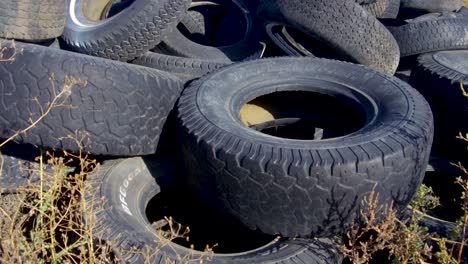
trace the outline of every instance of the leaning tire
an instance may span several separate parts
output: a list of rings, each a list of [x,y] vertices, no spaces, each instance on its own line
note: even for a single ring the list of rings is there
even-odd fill
[[[184,92],[178,104],[178,135],[182,148],[181,152],[189,183],[207,203],[221,210],[229,212],[248,226],[270,234],[280,233],[288,237],[329,234],[343,231],[344,227],[358,211],[359,201],[373,190],[379,193],[382,204],[394,200],[397,209],[405,208],[421,183],[428,160],[433,130],[432,114],[423,97],[407,84],[367,68],[341,62],[309,58],[277,58],[239,64],[228,67],[190,85]],[[362,108],[370,122],[354,128],[357,132],[323,140],[294,140],[263,134],[244,125],[238,117],[238,112],[244,104],[255,98],[282,91],[299,91],[333,95],[337,98],[351,98],[357,103],[352,107],[338,108],[336,101],[320,104],[322,96],[310,102],[298,96],[286,111],[291,111],[300,102],[311,107],[317,104],[315,110],[322,111],[324,120],[334,117],[340,119],[336,126],[350,127],[349,119],[340,115]],[[320,108],[331,104],[335,105],[326,112]],[[318,116],[316,123],[325,122]],[[311,116],[302,112],[306,119]],[[284,94],[278,94],[278,98],[283,98]]]
[[[421,92],[428,101],[434,113],[435,127],[434,148],[440,152],[458,158],[458,155],[463,156],[466,151],[466,149],[460,140],[455,138],[460,132],[465,133],[468,129],[467,123],[465,122],[468,118],[468,98],[463,95],[460,84],[464,84],[466,90],[468,86],[468,51],[460,50],[455,51],[444,51],[426,54],[419,56],[415,67],[413,68],[410,79],[410,84]]]
[[[362,7],[352,1],[331,1],[327,0],[315,1],[304,1],[294,0],[290,1],[270,0],[263,0],[260,6],[259,15],[269,22],[275,22],[294,27],[313,37],[318,39],[328,46],[332,47],[334,50],[348,61],[360,63],[384,72],[393,75],[399,63],[399,51],[398,46],[395,40],[388,30],[373,16],[364,11]],[[366,31],[366,34],[358,33]]]
[[[0,75],[5,77],[1,87],[0,101],[9,103],[0,105],[0,138],[8,138],[17,132],[31,125],[31,120],[38,120],[56,97],[55,106],[41,120],[26,133],[20,135],[14,140],[55,149],[62,149],[74,152],[80,151],[80,147],[68,136],[77,136],[80,140],[84,135],[85,139],[81,150],[95,154],[114,155],[136,155],[151,154],[155,152],[163,125],[182,88],[181,82],[173,75],[139,66],[117,62],[35,45],[16,42],[16,49],[22,49],[22,53],[16,55],[12,62],[1,64]],[[2,44],[7,48],[7,55],[11,53],[14,43],[5,40]],[[67,78],[80,78],[79,84],[70,86]]]
[[[466,33],[468,30],[468,17],[464,18],[460,16],[456,18],[447,17],[444,15],[430,20],[421,20],[415,19],[414,21],[402,26],[396,27],[389,26],[388,28],[397,41],[400,48],[401,57],[403,57],[436,51],[458,49],[468,49],[468,36]]]
[[[278,239],[261,248],[250,251],[233,254],[209,254],[189,249],[163,239],[150,224],[146,216],[145,210],[151,198],[169,188],[174,180],[168,170],[161,165],[167,162],[137,158],[108,161],[98,168],[99,169],[87,178],[88,188],[94,193],[88,193],[86,199],[91,202],[102,197],[105,204],[95,203],[97,215],[97,230],[104,230],[100,233],[100,239],[106,241],[113,241],[119,248],[125,261],[129,263],[164,263],[168,262],[175,263],[188,263],[197,258],[196,262],[233,264],[268,263],[274,263],[279,262],[287,264],[292,264],[301,261],[305,263],[316,264],[341,263],[342,259],[329,239],[318,239],[304,244],[287,239]],[[143,259],[146,252],[150,259]],[[158,249],[158,252],[144,251]],[[96,193],[100,197],[94,197]]]
[[[82,13],[84,0],[69,0],[69,8],[63,38],[71,48],[79,52],[100,57],[124,61],[128,61],[141,55],[157,45],[161,41],[163,36],[180,21],[185,14],[190,2],[189,0],[142,0],[134,1],[130,6],[119,13],[105,20],[93,22]]]
[[[24,40],[33,41],[38,41],[56,38],[60,36],[63,32],[65,24],[66,4],[65,0],[44,0],[39,2],[32,0],[7,0],[0,2],[0,37],[3,38]]]

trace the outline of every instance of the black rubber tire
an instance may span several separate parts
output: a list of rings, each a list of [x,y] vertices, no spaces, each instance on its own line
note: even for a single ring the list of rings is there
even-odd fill
[[[356,3],[361,4],[368,4],[376,2],[376,0],[355,0]]]
[[[401,2],[401,0],[392,0],[387,7],[384,12],[379,18],[397,18],[397,17],[399,13]]]
[[[283,1],[277,0],[263,0],[259,8],[259,15],[269,22],[273,22],[282,23],[300,30],[309,35],[318,39],[328,46],[332,47],[341,55],[349,61],[359,63],[376,69],[392,75],[394,74],[399,62],[399,52],[398,45],[393,37],[383,25],[373,16],[364,11],[362,7],[352,1],[334,1],[324,0],[314,1],[310,0],[306,1],[298,0]],[[362,34],[358,32],[366,32],[366,34]]]
[[[38,41],[56,38],[60,36],[63,32],[65,24],[66,4],[65,0],[43,0],[39,3],[34,0],[6,0],[0,2],[0,37],[3,38],[24,40],[33,41]]]
[[[180,23],[181,23],[186,27],[190,34],[199,34],[204,35],[205,33],[205,22],[203,14],[200,13],[195,11],[188,11],[186,15],[183,18]]]
[[[401,57],[403,57],[442,50],[461,49],[468,49],[468,36],[466,33],[468,30],[468,17],[451,18],[446,16],[442,16],[433,19],[420,21],[416,19],[416,20],[404,25],[397,27],[388,26],[388,28],[397,41],[400,48]]]
[[[163,42],[154,49],[154,51],[161,53],[189,58],[195,58],[221,62],[227,62],[240,61],[251,55],[260,49],[258,44],[258,32],[256,32],[256,21],[248,9],[241,0],[213,0],[212,2],[222,5],[226,4],[228,2],[236,6],[240,10],[244,17],[246,29],[243,39],[233,44],[225,46],[217,47],[202,45],[190,40],[186,37],[177,29],[175,29],[165,35]],[[198,2],[193,2],[192,6],[198,5],[202,5],[204,1]]]
[[[460,132],[465,133],[468,129],[468,124],[464,121],[468,119],[468,99],[462,93],[460,87],[460,83],[464,83],[465,89],[468,87],[468,70],[466,66],[468,63],[468,51],[460,50],[454,51],[446,51],[424,54],[419,57],[410,77],[410,84],[421,92],[428,101],[434,114],[435,126],[434,149],[442,154],[457,158],[465,156],[466,148],[462,141],[455,138]]]
[[[69,9],[67,15],[65,31],[62,37],[72,49],[82,53],[115,60],[128,61],[138,57],[157,45],[162,39],[165,34],[178,23],[186,13],[191,0],[140,0],[136,1],[123,11],[108,19],[96,24],[89,21],[81,14],[81,10],[82,0],[69,0]]]
[[[0,154],[0,168],[3,168],[0,171],[0,195],[2,194],[15,193],[18,188],[25,187],[31,184],[37,183],[40,181],[39,168],[39,163],[3,154]],[[45,168],[48,166],[44,166]]]
[[[404,9],[413,9],[418,11],[422,11],[427,13],[438,12],[451,12],[459,10],[463,5],[463,0],[401,0],[401,7]]]
[[[223,67],[231,63],[223,62],[211,61],[200,59],[195,59],[166,55],[158,53],[152,52],[147,52],[142,56],[133,61],[132,63],[160,70],[169,72],[175,75],[181,79],[186,81],[201,77],[207,74]]]
[[[147,219],[145,211],[149,201],[152,197],[170,187],[174,179],[167,169],[161,165],[168,163],[160,160],[153,160],[138,158],[107,161],[87,179],[88,187],[104,199],[104,207],[108,210],[99,210],[97,217],[98,223],[97,230],[104,230],[100,235],[102,240],[115,242],[120,248],[126,263],[143,263],[143,254],[133,253],[141,249],[149,250],[160,248],[159,252],[152,252],[151,258],[144,263],[191,263],[191,258],[197,259],[202,255],[197,251],[190,251],[186,248],[173,243],[161,248],[161,239],[150,225]],[[331,241],[327,239],[319,239],[303,243],[287,239],[278,239],[264,247],[250,251],[231,255],[215,254],[207,254],[202,258],[204,263],[236,264],[273,263],[293,264],[300,262],[311,264],[326,264],[341,263],[342,259]],[[88,194],[87,199],[93,201],[97,198]],[[103,205],[95,203],[98,208]]]
[[[79,151],[79,146],[66,136],[74,136],[78,132],[86,133],[89,140],[82,150],[93,154],[116,155],[138,155],[151,154],[155,152],[163,125],[183,86],[180,80],[171,74],[143,67],[30,44],[16,43],[16,47],[23,50],[11,63],[0,64],[0,75],[5,77],[1,87],[0,102],[9,102],[0,104],[0,138],[8,138],[16,132],[29,126],[32,120],[37,120],[59,91],[63,89],[67,77],[79,78],[82,82],[71,88],[59,102],[62,106],[55,107],[32,129],[16,138],[17,142],[23,142],[55,149],[66,150],[73,152]],[[7,47],[6,54],[11,54],[12,41],[3,41],[2,46]],[[55,79],[53,86],[49,79],[52,74]]]
[[[283,55],[294,56],[300,56],[298,57],[304,56],[315,57],[312,51],[308,50],[301,45],[297,43],[295,39],[289,34],[285,34],[283,25],[276,23],[266,23],[265,28],[267,34],[270,39],[276,47],[280,49],[283,53]]]
[[[433,130],[432,115],[428,104],[418,92],[395,77],[390,77],[365,67],[336,61],[310,58],[277,58],[237,64],[227,67],[193,83],[183,92],[178,105],[178,137],[189,183],[207,203],[220,210],[229,212],[249,227],[270,234],[280,233],[287,237],[315,235],[320,236],[343,231],[354,213],[358,213],[359,201],[373,189],[379,193],[382,204],[394,200],[397,209],[405,208],[421,183],[429,156]],[[293,140],[265,135],[245,126],[236,115],[243,104],[259,96],[283,90],[312,91],[348,97],[350,93],[360,94],[373,101],[378,113],[374,120],[356,132],[346,136],[322,141]],[[355,99],[359,104],[366,105],[366,100]],[[369,113],[367,118],[375,118]]]
[[[396,18],[398,15],[400,7],[400,1],[402,0],[378,0],[376,1],[371,3],[365,4],[361,4],[362,7],[371,14],[377,17],[378,18]]]

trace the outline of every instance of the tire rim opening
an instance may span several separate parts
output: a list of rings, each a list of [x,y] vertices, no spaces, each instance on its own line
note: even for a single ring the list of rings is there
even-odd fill
[[[77,17],[81,17],[85,22],[93,24],[98,24],[98,23],[114,16],[121,12],[135,2],[135,0],[82,0],[81,8],[80,13],[81,11],[81,16],[77,14]]]
[[[247,22],[245,16],[239,7],[234,3],[230,1],[220,5],[213,2],[202,2],[200,3],[194,2],[188,11],[187,16],[182,22],[178,24],[177,28],[185,37],[198,44],[206,46],[219,47],[228,46],[236,43],[242,40],[245,36],[247,29]],[[192,22],[192,26],[187,24]],[[229,35],[225,33],[229,31]]]
[[[292,53],[297,56],[316,56],[331,59],[348,60],[352,60],[342,54],[341,54],[318,39],[299,30],[295,28],[282,25],[273,25],[270,30],[269,34],[270,34],[278,41],[284,44],[281,45],[287,45],[291,52]]]
[[[171,241],[188,249],[192,244],[195,250],[204,251],[208,245],[217,254],[232,254],[243,253],[264,247],[278,240],[277,237],[264,234],[258,231],[254,231],[250,230],[231,217],[220,215],[208,208],[188,195],[188,191],[170,191],[158,194],[150,200],[146,209],[146,215],[148,220],[153,226],[161,228],[162,231],[167,231],[171,226],[164,220],[166,216],[173,219],[173,229],[178,229],[179,236]],[[188,227],[189,233],[184,234]]]
[[[296,91],[282,91],[265,95],[258,97],[244,105],[240,111],[239,116],[242,123],[250,128],[265,134],[281,138],[300,140],[321,140],[341,137],[357,131],[366,125],[366,113],[364,108],[353,100],[343,96],[334,96],[316,92]]]

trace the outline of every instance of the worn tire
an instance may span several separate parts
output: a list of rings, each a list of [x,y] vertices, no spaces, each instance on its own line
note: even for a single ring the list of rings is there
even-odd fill
[[[165,34],[179,22],[186,13],[191,0],[142,0],[136,1],[130,6],[114,16],[101,22],[93,23],[87,20],[80,10],[82,10],[82,0],[69,0],[69,7],[65,30],[62,37],[72,49],[82,53],[115,60],[128,61],[138,57],[157,45],[162,39]]]
[[[376,0],[355,0],[356,3],[361,4],[368,4],[376,2]]]
[[[427,13],[440,12],[451,12],[459,10],[463,5],[463,0],[401,0],[401,7],[405,9],[413,9],[418,11],[422,11]]]
[[[65,24],[66,4],[66,0],[44,0],[39,3],[33,0],[6,0],[0,2],[0,37],[3,38],[24,40],[33,41],[38,41],[56,38],[60,36],[63,32]]]
[[[377,17],[378,18],[396,18],[398,15],[400,7],[400,0],[377,0],[377,1],[370,3],[365,4],[365,3],[360,5],[371,14]]]
[[[115,155],[136,155],[151,154],[155,152],[160,134],[167,116],[172,108],[182,88],[180,80],[171,74],[143,67],[30,44],[16,43],[16,48],[22,49],[22,53],[16,55],[13,62],[0,64],[0,75],[4,77],[1,87],[0,102],[9,102],[0,104],[0,138],[6,138],[31,125],[31,120],[37,120],[53,100],[56,95],[63,91],[62,96],[57,102],[58,106],[54,107],[41,121],[26,133],[19,136],[14,140],[55,149],[62,149],[74,152],[80,151],[80,147],[67,136],[77,136],[79,140],[86,133],[83,150],[94,154]],[[67,90],[63,90],[67,85],[67,78],[79,78],[80,82]],[[5,41],[1,43],[7,48],[6,55],[11,53],[13,42]],[[54,81],[49,80],[53,75]]]
[[[32,161],[19,158],[12,156],[0,154],[0,166],[3,170],[0,171],[0,195],[8,193],[15,193],[17,189],[27,186],[32,183],[37,183],[40,181],[39,168],[39,163]]]
[[[223,67],[230,63],[225,62],[221,62],[205,60],[201,59],[195,59],[166,55],[158,53],[152,52],[147,52],[142,56],[133,61],[132,63],[160,70],[169,72],[175,75],[181,79],[186,81],[201,77],[207,74]]]
[[[468,17],[459,16],[456,18],[441,16],[428,20],[420,20],[416,19],[408,24],[397,27],[389,26],[388,28],[397,41],[400,48],[401,57],[403,57],[436,51],[456,49],[468,49],[468,36],[466,33],[468,30]]]
[[[193,83],[183,92],[178,105],[178,137],[181,144],[181,154],[189,184],[206,202],[219,209],[230,213],[253,229],[257,228],[268,234],[280,233],[289,237],[314,235],[318,236],[341,232],[358,211],[360,200],[374,190],[379,193],[382,204],[394,201],[397,209],[405,208],[413,196],[422,180],[429,156],[433,130],[432,115],[429,106],[420,94],[408,85],[393,77],[389,77],[365,67],[336,61],[310,58],[276,58],[238,64],[225,68]],[[368,114],[373,121],[351,134],[322,141],[293,140],[266,135],[249,128],[240,121],[237,112],[244,103],[259,96],[285,90],[311,91],[348,97],[349,93],[362,94],[362,99],[355,98],[359,105],[374,104],[378,109],[378,115]],[[364,96],[375,103],[367,102]]]
[[[174,180],[168,169],[161,166],[167,162],[138,158],[132,158],[124,160],[113,160],[105,162],[98,170],[88,177],[87,184],[99,197],[89,194],[86,199],[93,201],[97,198],[104,198],[104,210],[97,210],[98,230],[103,230],[100,234],[102,240],[115,242],[121,251],[126,263],[144,263],[143,254],[137,252],[156,248],[160,249],[155,255],[150,252],[151,259],[147,259],[145,263],[186,263],[193,259],[202,258],[203,263],[235,264],[266,263],[276,263],[293,264],[299,261],[310,264],[326,264],[341,263],[342,259],[329,239],[319,239],[304,243],[298,243],[291,239],[279,239],[261,248],[235,254],[203,254],[198,251],[191,251],[174,243],[163,242],[151,226],[145,215],[145,210],[151,198],[169,188]],[[102,204],[94,203],[97,207],[101,208]],[[167,245],[161,248],[161,243]]]
[[[328,46],[332,47],[343,57],[349,61],[359,63],[387,73],[393,75],[399,63],[399,51],[398,46],[395,40],[388,30],[373,16],[369,14],[361,7],[352,1],[331,1],[327,0],[313,1],[309,0],[305,1],[293,0],[289,1],[271,0],[263,0],[259,8],[259,15],[269,22],[273,22],[282,23],[296,28],[313,37],[318,39]],[[366,34],[362,34],[358,32],[366,32]]]
[[[463,156],[466,151],[464,144],[456,138],[460,132],[464,133],[468,130],[468,126],[466,120],[468,120],[468,99],[462,93],[460,87],[460,83],[464,83],[465,89],[468,87],[468,51],[460,50],[454,51],[446,51],[424,54],[418,57],[417,63],[413,69],[410,79],[410,84],[421,92],[429,103],[434,113],[435,125],[434,147],[438,152],[446,154],[458,159],[458,155]]]
[[[154,51],[171,55],[189,58],[205,59],[213,61],[224,62],[240,61],[251,55],[259,50],[258,39],[258,32],[256,32],[256,27],[257,27],[255,18],[241,0],[214,0],[209,2],[215,2],[222,6],[228,3],[236,6],[240,11],[245,21],[246,30],[242,39],[232,44],[226,46],[216,47],[208,46],[199,44],[189,39],[185,36],[176,28],[165,35],[163,42],[154,49]],[[205,1],[193,2],[192,6],[203,5]]]

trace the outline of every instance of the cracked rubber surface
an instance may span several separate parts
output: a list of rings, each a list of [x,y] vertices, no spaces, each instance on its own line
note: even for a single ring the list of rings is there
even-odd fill
[[[65,24],[66,6],[66,0],[41,0],[40,2],[33,0],[6,0],[0,2],[0,37],[2,38],[37,41],[55,38],[61,35],[64,29]]]
[[[394,200],[397,209],[403,209],[410,201],[422,181],[428,161],[433,132],[432,115],[429,106],[422,96],[406,83],[365,67],[336,61],[308,58],[277,58],[237,64],[223,69],[192,83],[183,93],[177,106],[178,126],[178,136],[181,146],[181,154],[189,184],[208,203],[219,210],[229,212],[252,229],[258,229],[269,234],[281,234],[288,237],[331,234],[342,232],[354,214],[358,213],[360,200],[374,190],[379,193],[382,204]],[[352,94],[364,94],[378,109],[375,119],[356,132],[343,137],[321,141],[288,140],[263,134],[244,126],[238,115],[241,106],[252,99],[265,94],[287,89],[294,90],[316,91],[320,88],[322,93],[329,93],[338,86],[334,92]]]
[[[410,84],[417,89],[426,99],[429,103],[434,114],[435,126],[434,148],[439,152],[458,159],[458,155],[462,156],[466,151],[466,147],[456,137],[461,132],[467,131],[468,127],[466,123],[460,120],[468,120],[468,99],[463,95],[460,87],[460,83],[464,83],[465,91],[468,86],[468,51],[462,50],[455,50],[453,51],[442,51],[420,55],[410,77]]]
[[[89,176],[86,182],[98,197],[88,193],[86,198],[90,201],[103,197],[105,202],[104,207],[110,210],[96,210],[98,222],[97,230],[104,230],[99,233],[101,239],[114,242],[121,251],[126,263],[144,263],[143,254],[139,253],[132,254],[135,250],[161,248],[156,254],[150,254],[149,263],[193,263],[199,263],[198,259],[202,257],[203,263],[232,264],[248,264],[271,263],[294,264],[298,263],[317,264],[341,264],[342,258],[334,247],[333,243],[328,239],[317,239],[307,242],[299,242],[292,239],[279,239],[263,247],[247,252],[242,252],[230,255],[210,254],[202,254],[198,251],[190,251],[185,248],[174,243],[161,247],[161,243],[167,244],[167,241],[163,242],[156,232],[148,231],[152,229],[145,215],[145,210],[151,198],[169,188],[174,180],[169,168],[165,167],[169,162],[159,159],[152,159],[132,158],[130,159],[114,160],[105,162],[99,169]],[[97,207],[101,208],[102,204],[94,203]]]
[[[70,7],[67,17],[65,30],[62,37],[70,47],[81,53],[117,60],[128,61],[138,57],[157,45],[162,39],[165,34],[179,22],[186,13],[191,0],[137,0],[131,6],[114,16],[98,24],[89,24],[85,18],[79,18],[80,22],[85,25],[80,25],[73,20],[71,16]],[[83,0],[77,0],[76,10],[79,10]]]
[[[135,65],[127,64],[30,44],[16,43],[16,47],[23,49],[22,54],[18,54],[13,62],[0,64],[0,74],[3,78],[0,84],[0,138],[8,138],[16,132],[29,126],[31,120],[37,120],[41,115],[41,108],[45,111],[56,95],[63,89],[66,76],[80,79],[81,83],[73,87],[60,102],[61,106],[56,107],[40,122],[28,132],[17,137],[16,141],[34,144],[54,149],[62,149],[75,152],[80,149],[74,141],[65,137],[78,135],[79,139],[84,132],[88,135],[83,150],[93,154],[116,155],[140,155],[154,153],[165,121],[182,88],[180,80],[171,74]],[[53,75],[56,80],[53,86],[49,78]],[[11,47],[12,42],[4,41],[4,46]],[[6,55],[11,50],[7,48]]]
[[[147,52],[142,56],[133,61],[132,63],[165,71],[169,72],[176,75],[183,80],[189,80],[193,79],[198,78],[223,67],[231,63],[224,62],[212,61],[201,59],[195,59],[166,55],[158,53],[152,52]]]
[[[397,27],[393,27],[389,26],[388,28],[397,41],[400,48],[401,57],[403,57],[436,51],[456,49],[467,49],[468,47],[468,24],[468,17],[464,18],[460,15],[458,18],[440,17],[431,20],[417,21],[411,22],[405,25]]]
[[[296,0],[285,1],[277,0],[262,0],[259,10],[259,15],[268,21],[282,23],[296,28],[318,39],[328,46],[332,47],[341,55],[351,62],[359,63],[384,72],[393,75],[399,63],[399,59],[400,55],[397,43],[389,31],[372,15],[368,13],[360,6],[352,1],[337,1],[321,0],[317,1],[307,0],[308,1]]]

